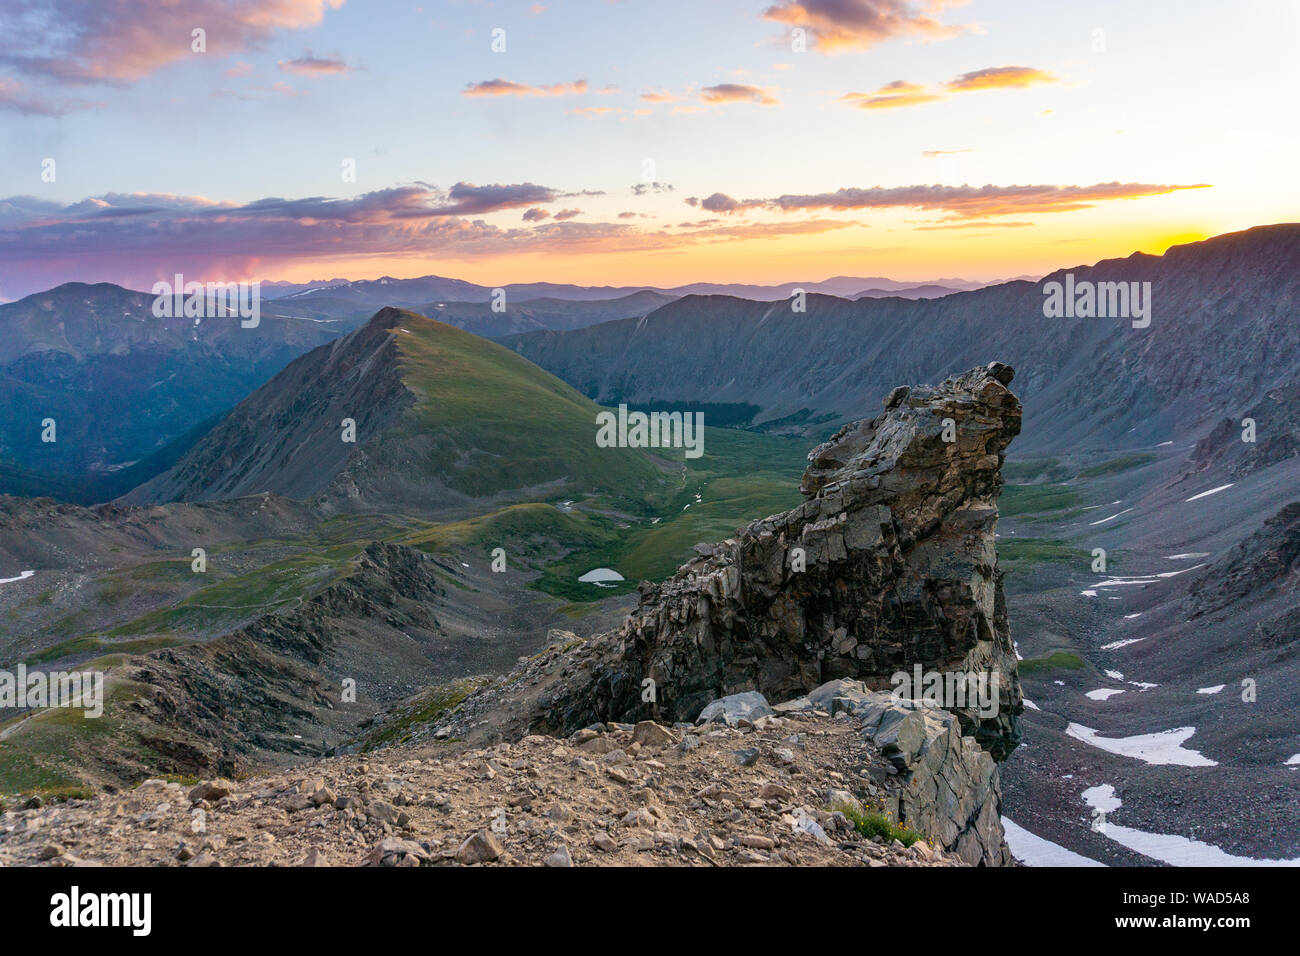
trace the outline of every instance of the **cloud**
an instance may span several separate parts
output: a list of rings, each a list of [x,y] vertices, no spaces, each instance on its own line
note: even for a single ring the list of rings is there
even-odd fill
[[[665,182],[653,181],[634,184],[630,187],[633,194],[638,196],[649,194],[665,193],[674,191],[674,185]]]
[[[961,33],[964,27],[946,25],[930,17],[927,12],[939,12],[946,5],[945,0],[933,0],[925,5],[926,11],[918,11],[910,0],[781,0],[763,12],[764,19],[807,30],[815,51],[831,54],[866,50],[881,42],[897,37],[915,37],[927,40],[945,39]]]
[[[585,106],[587,107],[578,107],[566,112],[571,115],[577,115],[589,118],[597,118],[603,116],[620,114],[625,113],[623,109],[615,107]]]
[[[987,68],[966,73],[949,81],[940,88],[928,88],[922,84],[901,80],[891,82],[870,93],[851,92],[840,97],[840,101],[868,110],[899,108],[939,101],[957,93],[996,89],[1010,89],[1025,88],[1033,85],[1059,82],[1053,74],[1036,68],[1017,66],[1004,66]]]
[[[0,77],[0,110],[16,112],[23,115],[55,117],[64,115],[75,110],[98,108],[104,105],[100,102],[71,97],[51,96],[30,90],[20,81],[14,79]]]
[[[871,110],[897,108],[918,105],[942,99],[941,95],[928,92],[921,85],[900,80],[886,84],[873,93],[850,93],[843,96],[840,100],[863,109]]]
[[[586,80],[580,79],[570,83],[559,83],[542,86],[534,86],[497,78],[490,80],[469,84],[460,92],[467,97],[504,96],[551,97],[587,93],[588,85]]]
[[[679,101],[682,97],[667,91],[656,91],[652,90],[640,93],[640,99],[645,102],[654,103],[670,103]]]
[[[484,214],[522,206],[529,206],[541,202],[551,202],[558,198],[555,191],[547,187],[531,184],[477,186],[468,183],[460,182],[451,187],[446,196],[447,202],[435,206],[424,214],[442,216],[476,214]]]
[[[539,205],[529,205],[519,226],[497,225],[478,218],[478,213],[516,207],[528,194],[564,195],[533,184],[479,187],[461,183],[446,191],[418,182],[346,198],[308,197],[269,197],[245,203],[166,194],[105,194],[68,204],[24,195],[0,200],[0,273],[8,277],[3,292],[8,296],[24,295],[68,281],[110,281],[141,290],[178,271],[199,281],[263,278],[290,265],[308,262],[326,269],[333,260],[352,264],[370,258],[387,270],[395,258],[426,264],[435,258],[509,257],[521,254],[628,254],[649,251],[682,251],[696,244],[819,233],[848,227],[854,223],[817,219],[795,219],[757,224],[713,221],[687,234],[668,229],[637,226],[624,217],[618,222],[575,222],[579,209],[564,209],[549,218]]]
[[[697,205],[702,209],[709,212],[724,214],[729,214],[743,211],[766,204],[761,200],[739,201],[726,194],[720,192],[716,192],[701,200],[696,200],[694,196],[686,200],[689,205]]]
[[[706,87],[701,90],[701,98],[704,102],[712,104],[720,104],[736,102],[752,102],[764,105],[776,105],[780,102],[765,89],[745,84],[724,83]]]
[[[1036,224],[1030,221],[1000,221],[976,220],[974,221],[954,222],[923,225],[917,225],[916,230],[921,231],[952,230],[983,228],[1020,228],[1032,226]]]
[[[67,83],[131,83],[175,62],[197,56],[225,56],[261,46],[278,31],[303,29],[320,25],[327,9],[340,7],[345,0],[170,0],[166,4],[150,0],[48,0],[24,14],[10,19],[0,38],[0,64],[21,74],[48,78]],[[205,29],[206,54],[192,52],[192,30]]]
[[[303,55],[291,60],[283,60],[278,62],[278,68],[282,71],[311,76],[320,76],[344,74],[352,70],[338,53],[323,57],[316,57],[309,48]]]
[[[1003,66],[982,69],[963,74],[947,83],[945,88],[953,92],[1008,88],[1022,88],[1038,84],[1058,82],[1057,77],[1048,72],[1034,68],[1019,66]]]
[[[1163,195],[1182,190],[1208,188],[1208,184],[1168,185],[1109,182],[1089,186],[1057,185],[970,186],[924,185],[892,187],[846,188],[819,194],[789,194],[765,200],[748,200],[741,204],[747,207],[760,206],[785,212],[825,209],[837,211],[901,208],[911,208],[943,212],[958,220],[1017,214],[1022,215],[1071,211],[1088,208],[1102,202]]]
[[[960,154],[974,152],[975,150],[971,148],[960,148],[945,150],[939,149],[922,151],[921,156],[928,158],[934,158],[939,156]]]

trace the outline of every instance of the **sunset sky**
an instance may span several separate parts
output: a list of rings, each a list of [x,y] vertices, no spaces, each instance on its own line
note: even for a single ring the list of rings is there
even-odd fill
[[[0,298],[12,299],[68,280],[111,281],[140,289],[177,272],[202,280],[450,275],[489,285],[534,281],[671,286],[693,281],[812,281],[839,274],[918,280],[952,277],[983,280],[1032,274],[1300,216],[1296,178],[1299,6],[1294,0],[1108,2],[836,0],[586,0],[402,2],[344,0],[55,0],[39,5],[2,0],[0,39]],[[206,52],[192,51],[194,28],[206,30]],[[504,52],[493,51],[495,29],[504,30]]]

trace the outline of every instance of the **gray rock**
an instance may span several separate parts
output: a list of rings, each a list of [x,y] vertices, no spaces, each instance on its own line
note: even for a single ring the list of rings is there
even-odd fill
[[[775,713],[763,695],[755,690],[727,696],[711,702],[701,711],[695,723],[702,724],[721,722],[734,727],[743,719],[751,722],[760,717],[771,715]]]
[[[563,846],[544,858],[544,865],[548,867],[571,867],[573,863],[571,856],[567,847]]]

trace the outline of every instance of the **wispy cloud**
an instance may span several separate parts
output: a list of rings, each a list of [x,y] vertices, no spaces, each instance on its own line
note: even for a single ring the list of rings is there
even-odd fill
[[[102,103],[75,97],[49,95],[29,89],[25,84],[15,79],[0,77],[0,110],[16,112],[22,115],[56,117],[78,110],[98,108]]]
[[[763,105],[778,105],[779,101],[766,89],[760,87],[744,84],[724,83],[702,88],[700,96],[703,101],[710,104],[721,104],[739,102],[751,102]]]
[[[1174,185],[1111,182],[1085,186],[1069,185],[977,186],[918,185],[894,187],[844,188],[831,192],[812,194],[788,194],[773,198],[737,200],[723,193],[716,193],[703,200],[691,198],[686,201],[712,212],[732,214],[759,208],[783,212],[816,210],[851,211],[908,208],[941,212],[957,220],[998,216],[1064,212],[1089,208],[1102,202],[1163,195],[1182,190],[1208,188],[1208,184]]]
[[[922,84],[901,80],[891,82],[870,93],[852,92],[839,97],[841,101],[862,109],[873,110],[908,107],[939,101],[958,93],[998,89],[1017,89],[1058,82],[1058,78],[1049,72],[1035,68],[1019,66],[1003,66],[987,68],[962,74],[939,87],[928,87]]]
[[[302,56],[289,60],[278,61],[278,67],[281,71],[310,76],[323,76],[349,73],[352,69],[339,54],[333,54],[322,57],[316,57],[309,48]]]
[[[586,80],[580,79],[570,83],[558,83],[541,86],[536,86],[497,78],[490,80],[469,84],[460,92],[467,97],[494,97],[503,96],[552,97],[581,94],[588,92],[588,84]]]
[[[919,105],[944,98],[940,94],[928,92],[922,85],[899,80],[886,84],[873,93],[847,93],[840,100],[858,107],[871,110],[896,108]]]
[[[953,92],[1026,87],[1038,84],[1057,82],[1057,78],[1049,72],[1034,68],[1021,66],[1004,66],[977,70],[963,74],[947,83],[946,88]]]

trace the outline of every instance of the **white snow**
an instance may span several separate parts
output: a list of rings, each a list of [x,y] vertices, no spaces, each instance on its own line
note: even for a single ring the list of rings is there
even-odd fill
[[[1289,758],[1285,761],[1285,765],[1290,766],[1300,766],[1300,754],[1296,754]]]
[[[1201,841],[1173,834],[1155,834],[1116,824],[1108,819],[1094,831],[1135,852],[1173,866],[1300,866],[1300,859],[1257,859],[1230,854],[1218,847]],[[1122,804],[1111,785],[1102,785],[1084,790],[1081,797],[1093,808],[1108,813],[1118,810]]]
[[[1134,619],[1141,616],[1142,612],[1136,612],[1136,613],[1125,615],[1123,619]]]
[[[1116,641],[1102,646],[1102,649],[1109,650],[1114,650],[1146,640],[1146,638],[1135,638]]]
[[[1146,586],[1205,567],[1204,562],[1185,568],[1174,571],[1132,576],[1115,576],[1109,577],[1096,583],[1095,588],[1102,589],[1131,586]]]
[[[1005,816],[1001,820],[1004,829],[1006,842],[1015,857],[1028,866],[1049,867],[1100,867],[1106,865],[1083,856],[1040,837],[1022,828]]]
[[[1208,557],[1210,553],[1206,552],[1192,552],[1190,553],[1184,553],[1166,556],[1166,560],[1175,560],[1196,559]]]
[[[1125,693],[1123,689],[1097,689],[1088,692],[1084,695],[1093,700],[1104,701],[1113,696]]]
[[[1217,694],[1223,690],[1226,686],[1225,684],[1222,684],[1209,687],[1201,688],[1197,690],[1197,694],[1203,694],[1208,695]]]
[[[1122,800],[1117,797],[1113,785],[1105,784],[1089,788],[1083,791],[1082,796],[1085,802],[1090,806],[1105,813],[1109,813],[1119,809],[1122,805]]]
[[[1106,523],[1116,519],[1117,518],[1132,511],[1134,508],[1128,508],[1113,515],[1090,523],[1090,526],[1094,526]]]
[[[1185,500],[1185,502],[1192,502],[1209,496],[1233,487],[1235,483],[1229,483],[1195,495]]]
[[[1181,746],[1196,733],[1196,727],[1183,727],[1155,733],[1119,738],[1103,737],[1094,729],[1072,722],[1067,727],[1067,735],[1110,753],[1133,758],[1154,765],[1205,766],[1216,766],[1217,762],[1196,751]]]
[[[1162,442],[1155,447],[1164,447],[1169,446],[1173,444],[1172,440],[1168,441]]]
[[[1097,590],[1085,590],[1080,592],[1081,596],[1090,597],[1097,597]]]
[[[1035,703],[1027,698],[1023,698],[1024,705],[1030,709],[1037,711],[1041,711],[1041,708]],[[1300,754],[1296,756],[1300,759]],[[1300,763],[1300,760],[1296,761]]]
[[[1116,670],[1105,670],[1104,673],[1108,676],[1115,680],[1123,680],[1124,677],[1123,673]]]
[[[591,570],[578,578],[579,582],[596,584],[601,587],[613,587],[616,582],[620,582],[625,580],[623,576],[615,570],[603,567]]]
[[[4,584],[24,580],[34,575],[36,571],[32,570],[27,570],[22,572],[16,577],[0,579],[0,584]]]

